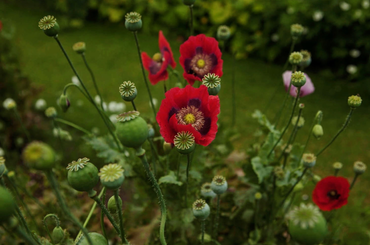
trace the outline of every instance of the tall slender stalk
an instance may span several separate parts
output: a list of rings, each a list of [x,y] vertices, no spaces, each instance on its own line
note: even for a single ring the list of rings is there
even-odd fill
[[[134,100],[131,101],[131,102],[134,110],[137,111],[136,106],[134,102]]]
[[[19,122],[25,135],[26,135],[28,142],[32,141],[31,140],[29,133],[25,127],[18,112],[16,107],[13,109],[17,119]]]
[[[202,220],[201,223],[201,244],[203,245],[204,244],[204,240],[205,228],[205,220]]]
[[[150,103],[153,111],[154,117],[155,119],[157,114],[155,108],[150,90],[146,76],[142,60],[141,56],[141,52],[139,43],[136,30],[135,32],[134,30],[133,35],[134,35],[137,48],[139,58],[141,66],[142,73],[144,78],[144,81],[147,89],[148,95],[149,93]]]
[[[232,126],[235,126],[236,122],[236,102],[235,85],[235,63],[236,57],[235,59],[235,54],[233,54],[233,58],[232,73]]]
[[[188,179],[190,167],[192,159],[190,158],[190,154],[186,154],[187,156],[187,160],[186,175],[186,188],[185,199],[185,203],[186,207],[188,203],[187,201],[188,183]]]
[[[193,36],[194,31],[193,30],[193,5],[189,5],[190,15],[189,23],[190,31],[190,36]]]
[[[92,135],[92,133],[81,127],[73,123],[63,119],[58,118],[54,118],[54,119],[56,122],[60,122],[67,125],[72,127],[88,135]]]
[[[220,208],[220,200],[221,198],[219,194],[217,196],[217,203],[216,214],[214,222],[214,239],[217,239],[218,229],[219,222]]]
[[[114,196],[116,204],[117,210],[118,208],[118,213],[120,225],[120,232],[122,240],[123,241],[127,244],[129,244],[129,242],[127,241],[123,225],[122,207],[120,203],[119,193],[119,189],[118,189],[114,191]]]

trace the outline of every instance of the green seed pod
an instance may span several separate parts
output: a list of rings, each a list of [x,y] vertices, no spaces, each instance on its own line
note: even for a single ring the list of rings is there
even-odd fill
[[[133,31],[134,32],[140,30],[142,27],[142,23],[141,16],[139,13],[135,12],[130,12],[125,15],[125,26],[129,31]]]
[[[55,165],[55,153],[53,149],[48,145],[42,142],[33,141],[25,147],[22,154],[23,160],[29,167],[38,170],[44,170],[42,171],[51,170]]]
[[[209,96],[210,95],[218,95],[219,92],[221,88],[221,80],[219,76],[215,74],[211,73],[206,74],[202,80],[203,85],[205,85],[208,89]]]
[[[304,155],[303,153],[302,160],[303,166],[309,168],[313,168],[311,167],[315,166],[316,162],[316,156],[313,154],[309,153],[305,153]]]
[[[229,27],[225,25],[222,25],[218,27],[217,34],[217,39],[220,40],[224,41],[228,40],[231,34],[230,29]]]
[[[0,179],[5,172],[6,168],[5,163],[5,159],[4,157],[0,157]]]
[[[75,43],[72,47],[72,48],[75,52],[79,54],[83,54],[86,50],[86,46],[85,42],[79,42]]]
[[[218,195],[220,195],[227,191],[228,185],[226,179],[222,176],[218,175],[214,177],[211,183],[211,187],[214,192]]]
[[[311,53],[305,50],[302,50],[300,51],[303,57],[302,60],[299,65],[301,68],[305,68],[309,66],[311,63]]]
[[[8,221],[9,219],[13,214],[15,212],[16,204],[11,193],[5,188],[1,186],[0,187],[0,224],[1,224]]]
[[[127,147],[131,147],[136,149],[140,148],[143,143],[147,140],[148,136],[148,127],[146,122],[143,118],[139,117],[140,112],[136,111],[131,111],[123,113],[117,116],[116,132],[118,137],[123,145]]]
[[[38,25],[40,29],[44,31],[44,32],[47,36],[54,37],[58,35],[60,28],[57,22],[56,23],[56,18],[53,16],[50,15],[46,16],[41,19],[40,20]]]
[[[298,116],[294,116],[291,121],[291,123],[294,127],[296,125],[297,122],[297,124],[297,128],[299,129],[302,128],[304,126],[305,120],[302,116],[299,117],[299,121],[298,118]],[[298,124],[297,121],[297,119],[298,121]]]
[[[64,237],[64,233],[63,229],[59,226],[53,229],[52,236],[52,240],[55,244],[60,243],[63,241]]]
[[[303,72],[297,71],[298,72],[294,72],[291,77],[291,84],[296,87],[302,87],[306,82],[306,78]]]
[[[124,180],[124,170],[120,165],[116,164],[108,164],[101,168],[99,174],[102,185],[106,187],[107,189],[114,190],[119,189],[122,184]]]
[[[72,161],[72,163],[69,163],[67,167],[68,171],[68,177],[67,175],[68,182],[72,188],[79,191],[83,191],[87,192],[93,189],[99,181],[98,170],[93,164],[89,162],[89,159],[85,157],[86,158],[80,158],[76,161]]]
[[[288,226],[289,232],[294,240],[304,245],[314,245],[320,243],[325,237],[327,233],[327,225],[325,219],[316,206],[314,206],[311,204],[306,205],[302,203],[299,208],[295,207],[287,216],[289,220]]]
[[[174,144],[179,153],[184,154],[188,154],[195,150],[195,139],[192,133],[183,131],[185,132],[180,132],[175,135],[174,140]]]
[[[200,199],[193,203],[193,215],[198,219],[203,220],[207,219],[210,214],[210,208],[209,206],[204,200]]]
[[[137,89],[134,83],[130,81],[124,81],[119,87],[119,91],[123,100],[128,101],[132,101],[136,98],[137,94]]]
[[[111,197],[110,198],[108,202],[108,209],[111,214],[114,214],[118,212],[116,204],[115,197],[113,196]],[[119,201],[121,208],[122,206],[122,200],[119,196]]]
[[[59,105],[64,113],[65,112],[66,112],[70,106],[70,101],[68,100],[68,96],[64,94],[62,94],[59,99]]]
[[[354,164],[354,171],[357,175],[361,175],[362,174],[366,171],[367,167],[363,162],[357,161]]]
[[[87,234],[89,234],[89,236],[93,242],[94,245],[108,245],[108,241],[106,240],[104,236],[98,233],[92,232],[91,232]],[[78,243],[78,245],[89,245],[89,243],[87,239],[86,240],[84,236],[82,236]]]
[[[304,187],[302,183],[300,182],[294,187],[293,192],[293,193],[297,192],[301,192],[299,191],[303,190]]]
[[[299,52],[294,52],[292,53],[291,53],[289,57],[289,61],[291,65],[299,65],[303,58],[303,55]]]
[[[324,131],[323,133],[323,127],[321,125],[317,124],[313,127],[312,132],[313,136],[317,139],[320,139],[323,135]]]
[[[218,195],[213,191],[211,187],[211,183],[204,183],[201,188],[201,195],[205,198],[210,198],[212,199]]]
[[[349,97],[348,100],[348,105],[353,108],[359,107],[362,103],[362,100],[360,96],[358,95],[353,95]]]
[[[194,4],[195,0],[183,0],[183,2],[184,4],[189,6]]]
[[[55,118],[57,116],[57,112],[55,108],[54,107],[50,107],[46,109],[45,112],[46,117],[51,118]]]
[[[302,34],[304,29],[302,25],[298,24],[294,24],[292,25],[291,26],[291,34],[293,38],[299,38]]]

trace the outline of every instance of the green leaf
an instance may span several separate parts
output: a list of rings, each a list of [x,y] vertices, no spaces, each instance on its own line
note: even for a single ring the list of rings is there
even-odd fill
[[[268,155],[275,143],[278,139],[280,135],[281,134],[277,131],[273,132],[270,132],[267,136],[258,154],[258,155],[261,159],[263,163],[264,164],[268,164],[268,163],[273,161],[274,159],[274,152],[271,153],[269,157],[268,156]]]
[[[251,162],[253,169],[256,174],[258,178],[258,182],[261,183],[262,183],[263,179],[270,176],[272,171],[273,171],[273,167],[271,166],[265,166],[267,165],[263,164],[262,159],[258,156],[253,158],[252,158]]]
[[[168,175],[161,177],[158,182],[160,184],[158,185],[163,184],[172,184],[176,185],[181,186],[183,183],[177,180],[177,176],[175,175],[173,171],[170,171]]]

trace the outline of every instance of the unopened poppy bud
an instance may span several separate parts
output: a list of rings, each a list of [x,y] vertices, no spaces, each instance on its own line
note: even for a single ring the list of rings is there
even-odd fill
[[[339,170],[342,169],[343,165],[343,164],[339,162],[335,162],[333,165],[333,167],[335,170]]]
[[[221,88],[221,78],[217,75],[212,73],[208,73],[203,77],[202,82],[208,89],[209,96],[210,95],[217,95],[219,92]]]
[[[5,109],[10,110],[16,108],[17,105],[15,101],[11,98],[8,98],[4,100],[3,105]]]
[[[98,170],[92,163],[90,163],[88,158],[84,157],[85,158],[80,158],[76,161],[72,161],[72,162],[68,164],[67,168],[68,172],[67,179],[70,186],[76,190],[81,191],[89,192],[90,191],[94,188],[99,181]]]
[[[115,198],[113,195],[108,201],[108,209],[111,214],[116,214],[118,212]],[[119,204],[120,202],[120,207],[122,207],[122,200],[118,195]]]
[[[305,85],[306,81],[306,77],[303,72],[298,71],[293,73],[292,72],[291,80],[291,84],[296,87],[303,87],[301,86]]]
[[[211,183],[211,187],[214,192],[218,195],[220,195],[224,193],[228,188],[228,184],[226,180],[223,176],[218,175],[214,177]]]
[[[302,103],[301,103],[297,106],[301,109],[304,109],[305,107],[306,106]]]
[[[174,138],[174,145],[180,154],[188,154],[195,150],[195,138],[191,132],[184,131],[176,134]]]
[[[276,166],[274,169],[274,175],[277,177],[275,178],[282,179],[285,177],[285,173],[283,169],[279,166]]]
[[[289,61],[291,65],[299,65],[303,58],[303,55],[299,52],[294,52],[292,53],[291,53],[289,57]]]
[[[320,109],[316,114],[315,119],[317,124],[321,124],[323,117],[323,113]]]
[[[0,224],[2,224],[8,221],[15,211],[16,205],[15,201],[12,195],[7,189],[2,186],[0,186],[0,195],[1,199],[0,206]]]
[[[203,220],[207,219],[210,214],[210,208],[209,206],[204,200],[200,199],[193,203],[193,215],[198,219]]]
[[[129,31],[133,31],[134,32],[140,30],[142,27],[142,23],[141,16],[139,13],[135,12],[130,12],[125,15],[125,26]]]
[[[348,100],[348,105],[353,108],[359,107],[361,105],[362,101],[361,97],[358,95],[353,95],[349,97]]]
[[[302,57],[302,61],[300,62],[299,66],[303,68],[308,67],[311,63],[311,53],[305,50],[301,50]]]
[[[39,28],[44,31],[44,32],[47,36],[54,37],[58,35],[60,28],[54,16],[49,15],[47,16],[46,16],[41,19],[40,20],[38,24]]]
[[[128,101],[132,101],[136,98],[137,94],[137,89],[135,85],[135,84],[130,81],[124,81],[119,87],[119,91],[123,100]]]
[[[57,116],[57,112],[55,108],[54,107],[50,107],[46,109],[45,112],[46,117],[51,118],[55,118]]]
[[[59,99],[59,105],[64,113],[65,112],[66,112],[70,106],[70,101],[68,99],[67,95],[63,94],[62,94]]]
[[[231,34],[230,29],[229,27],[225,25],[222,25],[218,27],[217,34],[217,39],[220,40],[224,41],[228,40]]]
[[[301,36],[304,30],[303,26],[299,24],[294,24],[292,25],[291,26],[291,34],[293,38],[297,38]]]
[[[354,171],[357,175],[361,175],[362,174],[366,171],[367,167],[363,162],[357,161],[354,164]]]
[[[54,244],[57,244],[62,242],[64,238],[64,233],[63,229],[59,226],[53,229],[52,236],[52,240]]]
[[[324,131],[323,133],[323,127],[321,125],[317,124],[313,127],[312,132],[313,136],[317,139],[320,139],[323,135]]]
[[[298,118],[298,116],[295,116],[293,117],[291,122],[293,126],[297,125],[297,128],[302,128],[304,125],[305,121],[303,117],[301,116],[299,117],[299,121]],[[298,121],[298,122],[297,124],[297,119]]]
[[[0,179],[4,173],[6,169],[5,162],[5,158],[1,156],[0,159]]]
[[[107,245],[109,244],[105,237],[102,235],[98,233],[94,232],[89,232],[88,235],[93,242],[94,245]],[[88,240],[89,239],[85,239],[85,236],[82,236],[79,242],[78,241],[78,245],[90,245],[90,244]]]
[[[124,170],[120,165],[116,164],[108,164],[101,168],[99,174],[102,185],[108,189],[113,190],[115,190],[119,188],[122,184],[125,178],[124,175]]]
[[[256,192],[254,196],[256,200],[260,200],[262,198],[262,194],[260,192]]]
[[[172,150],[173,146],[171,143],[165,142],[163,144],[163,149],[166,154],[167,154]]]
[[[148,138],[153,138],[155,135],[155,131],[152,125],[150,124],[148,124]]]
[[[307,168],[313,168],[311,167],[315,166],[316,162],[316,156],[313,154],[309,153],[305,153],[304,155],[303,153],[302,160],[303,166]]]
[[[53,149],[48,145],[42,142],[39,142],[35,141],[30,143],[24,148],[22,155],[23,161],[31,168],[38,170],[51,170],[55,165],[55,153]]]
[[[217,194],[213,191],[211,187],[211,183],[204,183],[201,188],[201,195],[205,198],[209,198],[213,199],[212,198],[216,197]]]
[[[72,47],[72,48],[75,52],[79,54],[83,54],[86,50],[86,46],[85,42],[79,42],[75,43]]]
[[[183,2],[184,4],[189,6],[194,4],[195,0],[183,0]]]

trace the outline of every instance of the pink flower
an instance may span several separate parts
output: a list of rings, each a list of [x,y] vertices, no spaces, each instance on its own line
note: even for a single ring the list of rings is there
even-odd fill
[[[305,85],[301,87],[300,96],[301,97],[303,97],[310,94],[314,92],[315,89],[313,84],[311,80],[307,74],[305,72],[304,74],[306,78],[306,82]],[[283,79],[286,92],[287,91],[289,87],[290,82],[292,73],[292,71],[287,71],[282,74]],[[297,88],[292,85],[290,91],[290,95],[294,97],[296,97],[297,92]]]

